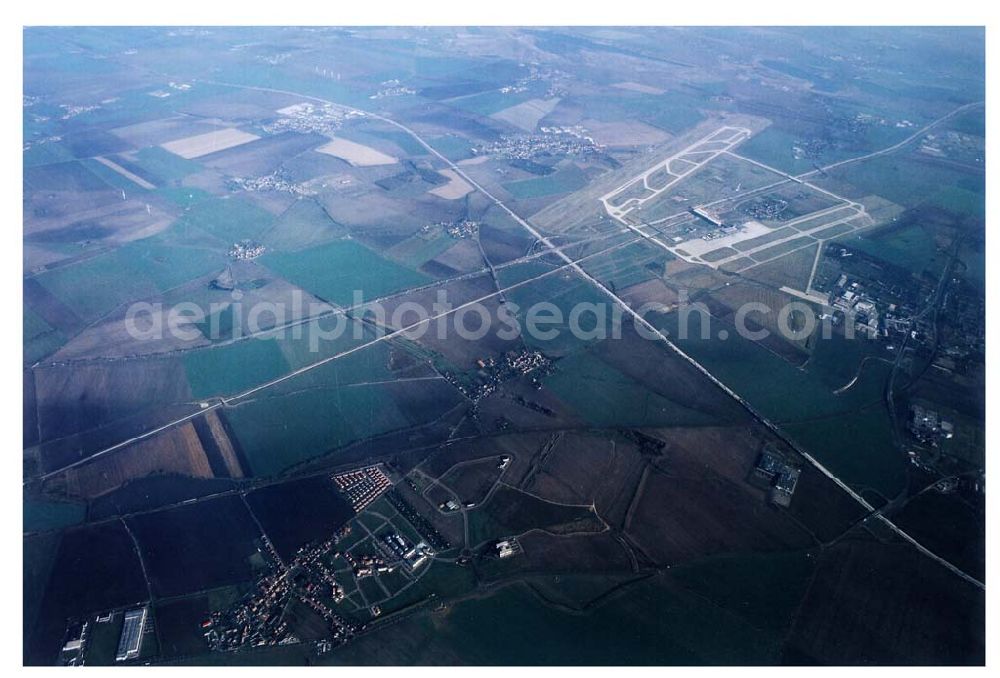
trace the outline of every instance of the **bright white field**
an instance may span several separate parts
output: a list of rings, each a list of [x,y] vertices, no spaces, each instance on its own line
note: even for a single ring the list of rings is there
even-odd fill
[[[354,166],[372,166],[392,164],[398,162],[395,158],[370,147],[343,138],[333,137],[331,141],[316,149],[319,152],[337,157],[344,160]]]
[[[452,169],[443,169],[438,172],[449,179],[449,183],[436,187],[428,192],[444,199],[453,200],[461,198],[472,191],[472,187],[464,180]]]
[[[256,140],[258,136],[233,128],[225,128],[220,130],[188,137],[164,143],[162,147],[170,152],[186,159],[192,159],[237,146]]]

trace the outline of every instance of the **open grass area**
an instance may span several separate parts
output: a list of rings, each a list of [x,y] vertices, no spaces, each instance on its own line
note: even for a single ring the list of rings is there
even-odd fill
[[[948,254],[937,247],[933,227],[918,222],[914,222],[898,228],[870,231],[860,236],[843,236],[840,241],[851,248],[858,250],[918,275],[926,270],[938,273],[947,262]]]
[[[66,339],[64,334],[51,326],[33,310],[26,306],[23,310],[23,362],[31,363],[57,350],[65,343]]]
[[[473,157],[472,148],[476,145],[472,141],[465,137],[453,134],[448,134],[427,139],[428,143],[437,151],[453,162],[455,162]]]
[[[140,185],[144,178],[133,175],[139,180],[138,182],[126,176],[121,172],[106,165],[96,159],[88,158],[81,161],[91,173],[99,177],[111,187],[125,191],[128,194],[140,195],[147,194],[150,186],[148,183],[144,186]],[[119,167],[123,166],[119,163],[115,163]],[[127,173],[130,170],[123,168]]]
[[[470,546],[475,546],[491,540],[520,534],[530,529],[545,528],[555,531],[564,526],[567,531],[601,531],[591,511],[585,507],[562,505],[545,501],[502,485],[492,495],[489,502],[468,514]]]
[[[428,233],[418,233],[404,240],[391,248],[386,254],[412,268],[417,268],[438,256],[456,244],[456,240],[439,230],[433,230]]]
[[[592,258],[582,264],[583,269],[613,290],[621,290],[633,285],[649,280],[661,278],[666,261],[673,259],[673,255],[659,247],[646,241],[641,241]]]
[[[295,251],[309,248],[347,235],[347,228],[334,221],[316,201],[304,199],[296,202],[285,212],[281,215],[263,237],[262,241],[271,251]]]
[[[626,91],[613,97],[601,96],[571,97],[570,102],[583,106],[588,116],[601,121],[618,121],[624,119],[636,119],[675,134],[695,126],[703,118],[694,104],[696,99],[691,96],[674,92],[659,94],[638,93]]]
[[[453,107],[481,115],[488,116],[503,110],[530,100],[545,92],[536,85],[520,92],[503,93],[498,89],[465,96],[451,100],[447,103]]]
[[[408,422],[384,389],[378,387],[344,389],[329,388],[319,391],[308,391],[261,398],[240,406],[228,414],[255,477],[274,475],[290,467],[358,439],[405,426]]]
[[[523,329],[530,319],[536,321],[537,332],[522,331],[521,335],[527,345],[535,347],[549,355],[563,355],[581,346],[611,335],[614,321],[606,296],[583,278],[569,272],[559,272],[509,291],[507,298],[518,305],[517,318]],[[503,284],[510,284],[509,280],[550,269],[542,269],[543,263],[530,262],[506,269],[500,278]],[[604,313],[580,314],[577,325],[581,332],[574,333],[569,317],[575,307],[586,308],[589,303]],[[533,317],[529,315],[534,307],[535,312]],[[548,304],[556,306],[554,311]]]
[[[801,551],[771,554],[742,554],[713,557],[674,568],[671,573],[672,578],[693,593],[704,596],[718,606],[735,614],[756,628],[784,632],[790,627],[795,610],[805,593],[815,566],[815,560],[810,553]]]

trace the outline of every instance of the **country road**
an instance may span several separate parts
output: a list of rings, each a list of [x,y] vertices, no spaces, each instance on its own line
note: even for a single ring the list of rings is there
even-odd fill
[[[864,155],[842,160],[806,173],[797,175],[797,179],[802,180],[812,175],[825,173],[832,169],[845,165],[870,159],[891,153],[905,146],[940,124],[967,110],[984,105],[983,100],[963,105],[926,125],[903,140],[887,148]]]

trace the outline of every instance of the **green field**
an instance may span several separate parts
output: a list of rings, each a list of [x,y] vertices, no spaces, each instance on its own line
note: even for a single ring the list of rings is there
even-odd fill
[[[66,339],[63,333],[51,327],[36,313],[26,306],[23,310],[23,359],[26,364],[31,363],[57,350],[65,343]]]
[[[507,294],[507,298],[518,305],[517,318],[522,328],[522,336],[526,344],[553,356],[567,353],[611,334],[613,330],[613,317],[607,296],[595,288],[592,284],[575,274],[562,271],[510,290]],[[579,329],[589,333],[593,331],[596,336],[585,335],[575,336],[569,321],[571,312],[577,304],[593,304],[604,311],[604,317],[599,319],[590,313],[580,314]],[[507,269],[500,277],[502,284],[508,284],[513,277],[540,271],[543,264],[532,262]],[[528,314],[532,308],[536,308],[535,320],[538,332],[530,332],[527,326]],[[540,304],[553,304],[559,312],[550,314],[548,309]],[[557,316],[561,318],[561,322],[549,323],[546,319]],[[547,337],[554,330],[555,336]]]
[[[272,475],[354,441],[434,420],[456,404],[458,395],[442,381],[421,384],[402,395],[390,383],[393,377],[387,367],[388,353],[387,342],[382,342],[331,361],[255,394],[226,411],[255,476]],[[323,354],[306,353],[305,341],[275,342],[285,353],[287,361],[315,362],[325,356],[361,342],[348,336],[323,347]]]
[[[596,256],[588,260],[581,265],[584,270],[613,290],[621,290],[629,286],[662,276],[665,262],[673,259],[673,255],[646,241],[641,241],[608,253]]]
[[[985,137],[986,118],[983,108],[964,113],[952,119],[949,125],[950,129],[963,133],[978,136]]]
[[[141,187],[130,179],[112,169],[93,159],[88,158],[80,161],[91,172],[100,178],[111,187],[123,190],[129,195],[135,196],[136,195],[140,196],[151,193],[149,190]]]
[[[281,251],[294,251],[309,248],[347,235],[347,228],[334,221],[320,205],[314,200],[303,199],[296,202],[283,214],[279,217],[272,227],[261,240],[270,250]]]
[[[226,243],[230,243],[245,239],[260,239],[273,223],[274,217],[266,211],[239,197],[227,197],[200,201],[190,207],[182,219]]]
[[[983,217],[985,208],[985,179],[982,174],[959,170],[922,158],[918,154],[904,155],[894,154],[875,158],[831,171],[831,176],[857,187],[857,191],[850,197],[861,197],[865,195],[878,195],[905,207],[928,205],[951,211],[957,214]]]
[[[935,235],[932,227],[919,223],[913,223],[902,227],[870,232],[860,236],[845,236],[839,240],[852,249],[859,250],[884,261],[912,272],[918,275],[926,270],[937,274],[947,262],[948,256],[946,252],[939,251],[935,243]]]
[[[354,331],[362,329],[355,321],[347,322],[340,316],[321,318],[301,326],[298,336],[289,328],[283,334],[266,334],[214,347],[196,349],[185,353],[183,360],[193,397],[200,398],[216,395],[233,395],[372,340],[373,334],[364,331],[359,339],[354,337]],[[393,375],[388,369],[389,355],[388,342],[380,342],[341,357],[316,369],[297,376],[291,389],[310,389],[391,379]],[[280,386],[276,392],[283,392]]]
[[[96,320],[128,302],[153,296],[200,276],[222,268],[225,264],[224,253],[195,248],[183,248],[169,245],[169,231],[160,236],[132,242],[110,252],[40,274],[37,278],[38,282],[68,306],[80,317],[89,321]]]
[[[458,566],[444,561],[432,561],[430,565],[425,566],[426,570],[415,583],[391,599],[381,604],[383,615],[423,601],[432,595],[443,598],[459,595],[473,589],[476,584],[475,575],[471,568]]]
[[[798,369],[759,343],[739,337],[733,327],[714,321],[709,339],[700,339],[700,314],[692,313],[689,318],[688,339],[679,339],[677,312],[654,321],[685,351],[772,421],[787,430],[793,439],[817,456],[820,461],[853,487],[872,487],[886,496],[894,496],[901,488],[904,481],[905,459],[892,442],[891,422],[882,402],[882,392],[890,367],[883,362],[867,363],[857,384],[839,396],[832,392],[848,380],[834,386],[835,379],[823,365]],[[720,328],[730,332],[726,340],[715,338]],[[847,351],[842,346],[833,350]],[[859,363],[851,362],[855,370]]]
[[[815,566],[815,558],[808,551],[767,554],[745,554],[718,556],[672,568],[671,575],[677,582],[692,592],[704,597],[721,608],[732,612],[756,628],[784,632],[789,628],[797,607],[806,591]]]
[[[418,233],[395,245],[386,253],[408,267],[417,268],[438,256],[457,243],[456,240],[440,230],[433,230],[428,234]]]
[[[431,278],[383,258],[353,240],[341,240],[294,253],[277,252],[265,254],[260,260],[266,266],[286,279],[325,300],[344,306],[353,305],[355,289],[363,292],[363,298],[369,300],[407,288],[431,282]]]
[[[583,106],[589,117],[606,122],[617,122],[623,120],[635,119],[676,134],[695,126],[703,119],[698,109],[701,104],[698,97],[674,92],[659,94],[636,93],[622,90],[611,96],[594,96],[574,97],[570,99],[571,103]]]
[[[36,338],[43,334],[50,332],[54,330],[43,318],[26,306],[23,309],[23,339],[26,343],[31,340]]]
[[[152,146],[137,151],[135,155],[135,164],[140,168],[157,179],[154,183],[158,184],[175,182],[184,177],[198,172],[203,169],[201,165],[195,161],[186,159],[169,152],[158,146]]]
[[[466,137],[450,134],[427,139],[428,143],[437,151],[450,160],[454,162],[473,157],[472,149],[475,144]]]
[[[30,167],[70,161],[74,158],[64,143],[34,144],[31,148],[23,153],[23,167]]]
[[[790,173],[797,174],[812,171],[818,165],[824,165],[890,147],[907,136],[909,131],[889,125],[872,125],[850,133],[815,122],[802,122],[793,118],[778,120],[740,145],[739,153],[755,160]],[[819,157],[795,157],[793,147],[801,146],[806,142],[818,138],[827,138],[831,143],[824,149]],[[843,115],[855,115],[859,110],[848,102],[835,105]],[[869,112],[884,116],[888,112],[881,109]],[[900,115],[913,115],[911,111]],[[826,110],[822,115],[832,113]],[[851,166],[857,167],[868,162]]]
[[[780,634],[755,628],[738,616],[669,584],[663,577],[653,577],[632,585],[586,614],[567,612],[544,603],[523,584],[509,585],[484,598],[468,598],[448,607],[447,614],[418,615],[400,622],[392,633],[397,642],[387,644],[379,632],[359,639],[329,655],[330,663],[343,663],[520,665],[525,664],[556,665],[615,665],[776,663],[781,639]]]
[[[575,191],[585,186],[587,182],[587,175],[575,165],[570,165],[550,175],[507,183],[502,186],[514,197],[521,200],[542,197]]]
[[[545,379],[545,385],[593,425],[599,427],[616,427],[696,426],[715,423],[712,416],[689,407],[684,403],[672,401],[647,389],[639,383],[618,371],[585,349],[559,361],[557,371]]]
[[[155,193],[162,196],[170,202],[185,208],[189,208],[199,203],[212,198],[213,196],[207,192],[201,189],[191,187],[177,186],[164,186],[157,189]]]
[[[371,129],[351,127],[344,127],[337,134],[342,137],[363,145],[379,149],[390,155],[399,155],[400,150],[408,157],[416,157],[425,155],[429,152],[408,133],[398,130]],[[388,141],[397,146],[399,150],[387,146],[384,141]]]
[[[504,93],[496,89],[454,99],[447,102],[450,106],[481,115],[486,116],[491,115],[505,109],[535,98],[544,94],[545,90],[537,85],[524,91],[513,93]]]
[[[184,354],[183,362],[193,398],[232,395],[246,390],[290,371],[277,340],[251,338],[220,347],[190,351]]]
[[[543,528],[553,529],[557,526],[581,522],[592,530],[599,531],[598,523],[588,508],[562,505],[548,502],[526,493],[501,485],[490,498],[489,502],[468,513],[470,547],[507,536],[518,535],[530,529]],[[587,527],[580,527],[571,531],[588,531]]]
[[[383,389],[373,387],[294,393],[282,396],[269,396],[248,402],[227,413],[255,476],[269,476],[355,440],[406,425],[406,420]]]
[[[53,501],[26,498],[23,504],[24,509],[23,518],[23,528],[25,532],[58,529],[81,522],[86,516],[86,504],[64,501]]]
[[[523,262],[497,268],[497,277],[501,285],[505,288],[553,271],[555,266],[538,259]],[[559,274],[552,274],[552,278]]]

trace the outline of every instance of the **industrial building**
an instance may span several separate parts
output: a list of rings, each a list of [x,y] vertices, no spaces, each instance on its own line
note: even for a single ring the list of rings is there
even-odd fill
[[[771,486],[769,498],[775,504],[784,507],[789,507],[802,469],[790,465],[781,455],[771,448],[766,448],[761,454],[755,467],[755,473],[769,481]]]
[[[125,613],[123,624],[116,655],[116,662],[126,661],[138,657],[148,609],[144,607],[130,610]]]

